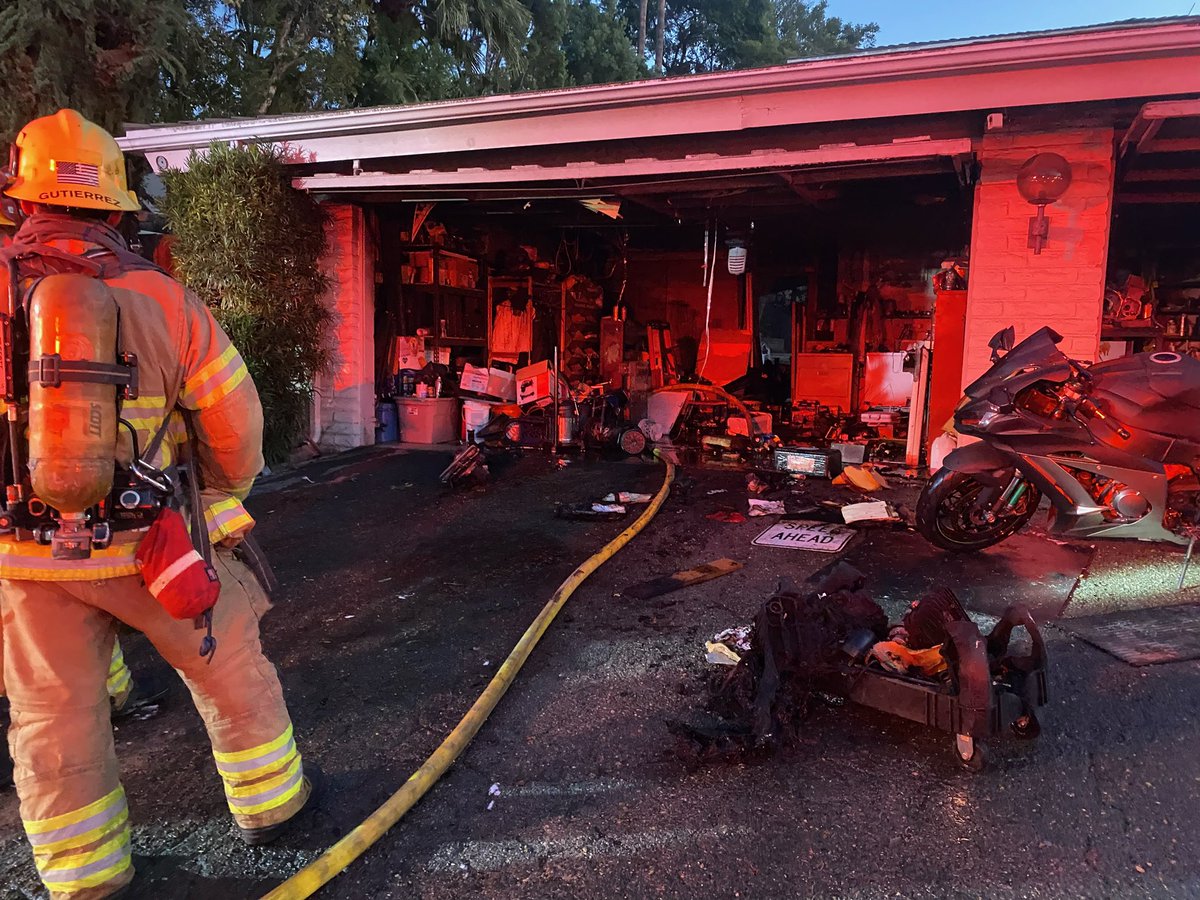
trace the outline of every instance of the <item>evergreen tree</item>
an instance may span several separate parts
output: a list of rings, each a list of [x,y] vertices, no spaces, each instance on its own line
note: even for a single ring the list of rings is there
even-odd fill
[[[9,141],[26,121],[70,106],[112,131],[126,121],[155,118],[164,73],[179,74],[181,66],[176,52],[191,23],[178,0],[4,0],[0,18],[0,140]]]
[[[873,45],[879,26],[873,23],[855,24],[827,15],[827,1],[823,0],[814,3],[801,0],[774,0],[776,31],[784,60],[804,57],[830,55]]]
[[[626,30],[626,25],[614,0],[607,0],[603,6],[588,0],[575,0],[570,7],[564,45],[566,64],[572,83],[579,85],[619,82],[633,80],[646,76],[645,66]]]
[[[522,77],[515,81],[514,88],[551,89],[566,87],[571,83],[564,47],[568,27],[570,0],[528,0],[531,16],[531,33],[525,52],[526,63]]]
[[[178,277],[207,303],[245,359],[262,400],[265,416],[264,452],[269,463],[283,461],[302,438],[308,421],[312,379],[328,362],[327,334],[332,315],[324,302],[328,284],[318,264],[326,248],[325,215],[312,196],[291,187],[291,175],[277,148],[259,146],[237,147],[214,143],[203,156],[193,153],[186,170],[165,174],[167,192],[163,209],[175,239],[172,248]]]

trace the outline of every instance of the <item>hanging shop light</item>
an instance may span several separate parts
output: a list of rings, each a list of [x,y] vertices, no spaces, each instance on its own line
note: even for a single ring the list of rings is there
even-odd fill
[[[732,239],[727,242],[728,251],[727,262],[728,272],[732,275],[742,275],[746,270],[747,258],[748,252],[745,243],[739,239]]]

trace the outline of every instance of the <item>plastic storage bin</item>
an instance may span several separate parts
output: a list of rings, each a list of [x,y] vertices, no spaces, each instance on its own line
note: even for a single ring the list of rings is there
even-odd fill
[[[459,402],[457,398],[402,398],[395,401],[399,421],[400,439],[404,443],[427,444],[451,443],[457,439],[459,427]]]

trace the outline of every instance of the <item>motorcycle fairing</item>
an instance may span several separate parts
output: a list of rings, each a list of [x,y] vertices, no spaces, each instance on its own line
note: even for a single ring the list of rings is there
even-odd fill
[[[972,475],[988,487],[981,502],[992,503],[1017,471],[1049,499],[1054,511],[1053,533],[1071,537],[1124,538],[1185,544],[1187,540],[1164,527],[1163,520],[1171,496],[1166,464],[1200,468],[1200,362],[1174,353],[1140,354],[1086,368],[1088,393],[1108,419],[1075,415],[1047,416],[1016,400],[1022,392],[1040,382],[1059,384],[1082,375],[1056,347],[1062,337],[1047,326],[1020,343],[966,389],[967,397],[955,412],[959,432],[982,437],[984,442],[967,446],[947,457],[946,467]],[[1096,474],[1139,493],[1150,508],[1143,516],[1114,516],[1115,509],[1102,507],[1076,476],[1082,471]]]
[[[1048,327],[1043,327],[1019,343],[1001,359],[975,381],[968,385],[964,393],[973,399],[980,399],[989,396],[993,390],[1002,387],[1011,397],[1029,385],[1039,381],[1064,382],[1071,376],[1070,360],[1056,347],[1063,337]]]
[[[1016,465],[1014,457],[985,442],[980,441],[954,450],[944,459],[944,466],[951,470],[976,476],[978,480],[992,485],[1007,484],[1011,478]]]
[[[1080,457],[1052,455],[1040,456],[1026,455],[1020,461],[1019,470],[1050,499],[1054,515],[1050,533],[1075,537],[1118,538],[1168,542],[1183,545],[1187,545],[1187,540],[1163,527],[1163,516],[1168,504],[1169,479],[1164,467],[1154,463],[1150,469],[1120,467]],[[1150,507],[1146,514],[1138,518],[1109,519],[1105,517],[1105,507],[1099,505],[1072,473],[1072,469],[1102,475],[1137,491],[1145,497]]]
[[[1166,470],[1161,464],[1151,463],[1151,470],[1118,465],[1119,457],[1127,455],[1103,446],[1096,448],[1110,460],[1104,463],[1091,458],[1061,453],[1019,454],[1001,445],[979,442],[957,450],[947,456],[945,464],[948,469],[974,475],[982,482],[995,486],[1005,485],[1017,470],[1050,500],[1054,516],[1050,533],[1074,537],[1123,538],[1186,544],[1186,540],[1163,527],[1162,520],[1168,503],[1169,485]],[[1072,473],[1071,469],[1099,474],[1126,485],[1142,494],[1150,505],[1149,513],[1137,519],[1106,519],[1104,511]]]

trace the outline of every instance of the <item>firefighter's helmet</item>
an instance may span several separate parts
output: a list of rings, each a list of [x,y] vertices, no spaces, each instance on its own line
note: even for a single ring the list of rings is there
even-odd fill
[[[114,138],[106,131],[74,110],[64,109],[52,115],[33,120],[21,130],[13,146],[5,194],[19,200],[61,207],[98,209],[116,212],[139,210],[140,206],[134,193],[128,189],[124,157]]]

